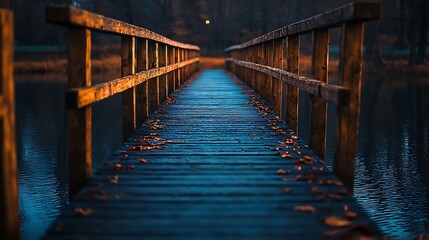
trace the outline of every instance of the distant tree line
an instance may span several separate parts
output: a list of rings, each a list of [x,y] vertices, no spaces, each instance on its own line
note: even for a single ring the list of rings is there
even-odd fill
[[[144,27],[176,40],[196,44],[202,47],[204,54],[213,55],[220,55],[227,46],[248,40],[259,35],[350,2],[350,0],[328,0],[322,1],[306,0],[159,0],[39,0],[0,0],[0,4],[11,8],[15,11],[16,21],[16,38],[18,44],[65,44],[66,31],[45,22],[45,6],[49,4],[69,4]],[[372,22],[366,24],[366,56],[378,64],[382,64],[387,60],[400,57],[408,59],[410,65],[423,63],[427,57],[426,51],[429,15],[429,0],[383,0],[383,18],[379,21]],[[119,41],[95,37],[96,41],[103,43],[110,43],[104,41]],[[205,24],[206,19],[210,19],[210,25]]]

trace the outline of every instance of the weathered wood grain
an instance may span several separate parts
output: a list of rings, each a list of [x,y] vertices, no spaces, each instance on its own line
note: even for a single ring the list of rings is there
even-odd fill
[[[17,240],[20,239],[20,221],[19,210],[18,187],[18,165],[16,153],[15,118],[15,94],[13,71],[14,41],[14,16],[12,11],[4,9],[0,9],[0,102],[0,212],[0,236],[5,239]]]
[[[98,31],[121,35],[131,36],[141,38],[152,40],[161,43],[167,44],[171,46],[187,49],[200,50],[198,46],[177,42],[144,28],[138,27],[134,25],[110,18],[71,6],[63,5],[51,5],[46,8],[46,18],[47,22],[72,27],[76,26]]]
[[[168,84],[167,73],[163,74],[164,75],[159,76],[159,102],[163,102],[166,98],[168,95]],[[167,45],[163,44],[160,44],[159,49],[159,67],[164,67],[168,65],[168,55]]]
[[[324,99],[314,95],[310,95],[310,145],[314,152],[323,160],[325,160],[326,146],[326,135],[327,113],[327,104]],[[327,83],[328,79],[328,69],[329,47],[329,30],[317,30],[313,32],[313,45],[312,68],[313,79],[319,80],[322,82]]]
[[[91,177],[92,172],[91,139],[92,113],[91,106],[86,106],[79,109],[70,109],[68,112],[68,142],[69,176],[69,195],[74,196],[77,192]],[[69,28],[68,51],[68,89],[87,87],[91,86],[91,32],[87,29],[81,29]]]
[[[241,49],[264,42],[293,35],[309,33],[314,30],[331,28],[341,26],[342,22],[359,21],[367,21],[377,19],[379,19],[381,15],[381,2],[370,0],[368,1],[359,1],[353,2],[332,10],[309,18],[289,25],[268,33],[241,44],[232,46],[226,49],[225,51],[230,51],[236,49]]]
[[[336,138],[334,158],[333,164],[335,173],[341,178],[349,189],[353,190],[355,155],[357,145],[359,122],[361,87],[362,67],[363,41],[364,31],[364,27],[362,22],[348,23],[344,24],[343,29],[342,49],[340,61],[340,79],[343,86],[350,89],[350,100],[347,105],[337,106]]]
[[[148,85],[146,81],[140,83],[136,83],[137,99],[136,107],[136,111],[137,125],[141,125],[145,121],[149,115],[148,102]],[[137,41],[136,54],[137,61],[136,72],[141,72],[149,70],[148,57],[148,39],[141,39]],[[78,103],[75,105],[77,106],[80,104]],[[75,98],[78,99],[78,97]]]
[[[124,141],[136,130],[137,122],[136,111],[137,107],[137,100],[136,85],[122,92],[122,137]],[[135,37],[123,36],[121,39],[121,76],[127,76],[135,74],[136,66],[136,55],[135,53],[136,41]]]

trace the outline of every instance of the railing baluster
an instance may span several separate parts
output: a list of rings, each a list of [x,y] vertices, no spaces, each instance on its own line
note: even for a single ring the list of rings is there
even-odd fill
[[[148,80],[149,103],[149,112],[150,114],[154,112],[159,105],[159,76]],[[149,68],[151,69],[158,68],[159,66],[158,44],[158,43],[153,41],[149,41],[148,54],[150,55],[148,56],[149,62]]]
[[[4,9],[0,9],[0,101],[0,196],[2,196],[0,199],[0,235],[3,239],[20,240],[20,221],[18,201],[18,176],[15,133],[15,106],[13,70],[14,40],[14,30],[13,15],[12,11]]]
[[[141,125],[144,121],[149,116],[148,101],[148,83],[147,81],[140,84],[136,87],[137,94],[137,98],[136,115],[138,125]],[[148,39],[141,39],[137,41],[136,54],[137,61],[136,72],[145,71],[149,69],[148,54]]]
[[[355,157],[358,133],[360,104],[362,65],[363,39],[364,31],[363,22],[348,22],[343,25],[343,34],[340,64],[340,79],[343,86],[350,89],[350,100],[348,104],[343,107],[339,106],[337,108],[336,135],[336,141],[334,159],[334,171],[349,189],[353,191],[354,169]]]
[[[326,144],[326,133],[327,111],[327,104],[325,100],[317,96],[311,95],[310,110],[310,114],[311,118],[310,123],[310,145],[315,153],[323,160],[325,160]],[[327,82],[328,78],[328,65],[329,43],[329,30],[317,30],[313,32],[313,46],[312,67],[312,71],[313,79],[319,80],[323,82]]]
[[[126,141],[136,129],[136,87],[132,87],[122,93],[122,117],[123,121],[122,128],[122,135],[123,141]],[[122,36],[121,41],[121,76],[126,76],[135,74],[136,63],[135,58],[135,37]]]
[[[272,93],[273,91],[273,107],[274,111],[279,115],[277,116],[282,116],[282,105],[283,101],[282,96],[283,81],[279,79],[274,79],[273,77]],[[283,39],[276,39],[274,41],[273,66],[276,68],[282,69],[283,67]]]
[[[172,72],[168,74],[168,95],[169,95],[174,92],[175,88],[175,72]],[[168,65],[171,65],[175,63],[175,56],[176,52],[174,47],[170,46],[168,46]]]
[[[182,79],[181,70],[182,72],[181,68],[178,68],[175,73],[176,75],[176,79],[175,90],[179,87],[180,87]],[[180,48],[176,48],[175,62],[178,63],[182,62],[181,61],[181,50]]]
[[[92,116],[91,106],[87,106],[80,109],[70,109],[68,113],[68,139],[69,146],[68,150],[69,168],[69,194],[72,198],[78,191],[91,177],[92,172],[91,137]],[[89,29],[79,28],[69,28],[68,53],[68,89],[91,86],[91,33]]]
[[[299,108],[298,105],[299,101],[299,97],[298,88],[292,85],[288,85],[287,90],[287,99],[286,122],[297,134],[298,130],[298,112]],[[300,43],[300,38],[298,34],[293,36],[288,36],[287,40],[288,42],[288,55],[287,59],[288,63],[288,71],[295,74],[299,74],[299,65]]]
[[[167,74],[165,74],[159,77],[159,102],[161,102],[165,100],[168,95]],[[167,49],[167,45],[163,44],[159,44],[159,67],[162,67],[167,66],[168,58],[167,53],[168,55]]]
[[[274,65],[274,40],[270,41],[269,40],[266,44],[266,58],[265,62],[267,66],[273,67]],[[267,76],[267,84],[265,88],[266,90],[266,99],[269,104],[273,105],[274,99],[273,82],[275,81],[272,76],[268,75]]]

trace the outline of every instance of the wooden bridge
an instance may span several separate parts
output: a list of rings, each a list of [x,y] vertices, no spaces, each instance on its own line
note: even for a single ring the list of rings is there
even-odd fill
[[[46,234],[45,239],[139,239],[143,238],[214,239],[222,238],[279,239],[347,239],[362,236],[380,236],[380,232],[352,197],[354,164],[359,112],[364,22],[380,17],[380,4],[376,2],[356,2],[290,25],[227,49],[227,70],[199,70],[199,47],[173,41],[148,30],[69,6],[52,6],[47,8],[47,22],[68,26],[69,88],[66,95],[69,123],[69,182],[71,201]],[[116,94],[122,94],[124,144],[93,176],[91,165],[91,105]],[[122,78],[95,85],[91,85],[91,31],[98,31],[122,36]],[[19,222],[16,185],[16,159],[10,149],[2,148],[1,208],[5,213],[0,220],[2,235],[10,239],[19,239]],[[329,28],[341,27],[343,32],[340,61],[341,86],[328,84]],[[327,169],[324,163],[326,139],[326,102],[337,104],[337,138],[335,147],[334,172]],[[298,136],[298,89],[311,93],[311,136],[309,146]],[[299,35],[313,33],[313,79],[299,76]],[[2,143],[12,142],[13,134],[5,130],[13,128],[13,111],[13,97],[6,94],[10,88],[1,87]],[[11,60],[7,50],[1,54],[2,85],[12,86]],[[1,23],[10,27],[12,22],[3,21],[9,12],[0,10]],[[0,41],[2,49],[13,49],[13,41]],[[6,34],[3,27],[0,37],[10,38],[10,34]]]

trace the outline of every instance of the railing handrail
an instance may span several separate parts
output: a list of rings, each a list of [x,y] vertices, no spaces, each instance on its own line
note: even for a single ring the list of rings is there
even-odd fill
[[[350,3],[329,11],[288,25],[257,37],[253,39],[240,44],[234,45],[225,49],[226,52],[245,48],[265,42],[293,35],[300,35],[308,33],[315,30],[332,28],[340,26],[342,23],[350,21],[367,21],[380,18],[381,14],[381,3],[377,0],[363,0]]]
[[[246,82],[269,103],[273,105],[273,108],[294,131],[298,131],[299,89],[310,93],[310,145],[312,150],[324,161],[326,153],[327,101],[335,103],[337,107],[336,136],[334,159],[334,171],[351,191],[353,189],[354,173],[354,158],[356,150],[358,132],[363,50],[364,22],[379,18],[381,14],[381,5],[379,1],[364,0],[350,3],[338,8],[292,24],[260,36],[246,42],[226,48],[227,58],[227,68]],[[329,29],[342,26],[342,41],[340,59],[340,79],[339,86],[328,83],[329,51]],[[312,78],[299,76],[300,36],[311,32],[313,35]]]
[[[111,33],[116,35],[137,37],[152,40],[157,42],[184,49],[193,50],[200,50],[199,46],[177,42],[147,29],[114,19],[82,9],[67,5],[51,5],[47,7],[46,17],[47,22],[67,26],[74,26],[86,28],[100,32]]]
[[[69,192],[71,196],[75,195],[78,191],[92,175],[91,131],[92,125],[92,117],[91,104],[105,99],[122,92],[122,133],[124,142],[148,116],[182,83],[193,73],[198,70],[199,55],[200,47],[193,45],[174,41],[152,31],[71,6],[63,5],[53,5],[47,7],[46,18],[48,22],[65,26],[69,28],[68,52],[68,89],[66,93],[66,104],[69,109],[68,115]],[[121,36],[121,78],[113,79],[101,84],[91,85],[91,31],[97,31]]]

